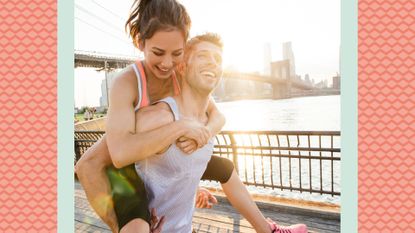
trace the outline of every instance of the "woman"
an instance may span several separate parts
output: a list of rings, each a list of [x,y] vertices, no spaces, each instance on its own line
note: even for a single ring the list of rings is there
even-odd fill
[[[110,106],[108,113],[106,135],[86,152],[78,163],[76,169],[79,178],[93,207],[114,232],[144,232],[148,232],[150,219],[145,190],[140,178],[136,175],[132,163],[143,159],[166,147],[179,138],[177,145],[185,152],[190,153],[206,144],[209,138],[219,132],[224,123],[224,119],[211,100],[208,110],[209,121],[206,126],[184,119],[145,133],[135,133],[135,110],[168,96],[177,94],[179,90],[174,71],[183,58],[184,48],[190,26],[190,19],[184,7],[174,0],[144,0],[134,2],[132,12],[126,24],[135,44],[144,54],[145,60],[125,69],[115,78],[109,98]],[[225,159],[213,156],[202,178],[220,181],[224,190],[231,202],[251,223],[260,232],[271,232],[271,226],[264,218],[250,198],[236,174],[231,163]],[[115,217],[111,203],[108,199],[108,194],[111,190],[105,174],[105,168],[112,163],[120,169],[112,169],[109,174],[114,193]],[[117,192],[120,187],[126,187],[125,192]],[[105,192],[104,198],[98,198]],[[123,186],[126,181],[130,183]]]
[[[188,153],[206,144],[209,137],[219,132],[224,123],[224,119],[212,102],[209,111],[209,122],[206,126],[187,120],[183,120],[177,124],[173,124],[154,131],[142,134],[133,134],[135,130],[134,111],[162,98],[176,94],[178,85],[174,77],[174,69],[182,61],[184,45],[187,38],[190,26],[190,19],[184,7],[175,1],[134,1],[133,10],[126,24],[136,46],[143,51],[145,58],[144,62],[138,62],[133,66],[127,67],[114,81],[110,95],[110,106],[108,113],[106,135],[94,145],[83,155],[76,168],[78,177],[84,188],[91,204],[98,214],[110,226],[113,231],[117,231],[118,225],[120,229],[137,217],[147,220],[141,225],[147,225],[149,215],[146,203],[135,200],[130,196],[126,198],[117,194],[114,198],[118,224],[114,221],[115,217],[109,196],[111,191],[105,171],[106,167],[113,163],[117,167],[129,166],[123,169],[111,169],[110,176],[112,185],[125,184],[125,180],[120,180],[120,174],[124,176],[135,189],[133,197],[138,197],[146,192],[138,185],[140,179],[130,171],[133,169],[132,163],[156,152],[158,147],[166,145],[166,141],[174,135],[178,126],[189,130],[186,138],[192,138],[193,140],[183,138],[176,144]],[[203,178],[226,182],[233,170],[233,166],[230,161],[217,157],[213,157]],[[166,33],[160,37],[149,40],[157,30]]]

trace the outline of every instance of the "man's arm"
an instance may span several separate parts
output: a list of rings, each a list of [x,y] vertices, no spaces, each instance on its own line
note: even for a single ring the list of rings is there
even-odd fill
[[[107,142],[112,161],[115,167],[120,168],[145,158],[156,153],[169,145],[182,135],[186,135],[199,141],[203,141],[209,134],[205,128],[187,120],[175,121],[149,131],[143,131],[136,134],[134,108],[132,103],[135,89],[130,89],[133,85],[124,79],[114,79],[114,84],[110,94],[110,107],[108,113],[106,133],[107,135]]]
[[[213,98],[210,98],[208,107],[207,112],[209,120],[206,126],[208,129],[212,137],[219,133],[225,124],[226,120],[224,115],[219,111]]]

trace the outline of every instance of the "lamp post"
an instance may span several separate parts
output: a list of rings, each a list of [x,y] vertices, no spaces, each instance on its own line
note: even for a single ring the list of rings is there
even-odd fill
[[[104,61],[105,78],[106,84],[106,93],[107,103],[107,107],[109,107],[109,93],[108,88],[109,90],[108,85],[108,62],[106,61]]]

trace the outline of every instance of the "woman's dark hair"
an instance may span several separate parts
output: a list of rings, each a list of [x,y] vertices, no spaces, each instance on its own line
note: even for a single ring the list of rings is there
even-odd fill
[[[144,41],[152,37],[157,30],[174,30],[176,29],[181,30],[186,41],[187,40],[189,33],[191,22],[189,15],[183,5],[174,0],[135,0],[131,8],[132,10],[128,19],[125,25],[126,29],[129,33],[133,40],[134,45],[138,47],[139,40]]]

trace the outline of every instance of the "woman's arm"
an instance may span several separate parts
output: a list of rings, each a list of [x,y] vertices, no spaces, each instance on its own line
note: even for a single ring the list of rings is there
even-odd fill
[[[224,115],[218,110],[214,101],[212,97],[209,102],[208,108],[207,110],[208,118],[208,122],[206,126],[206,129],[209,133],[209,138],[213,137],[214,136],[218,133],[220,132],[226,121]],[[177,141],[176,145],[184,152],[189,154],[192,153],[199,148],[203,147],[207,142],[201,144],[201,143],[186,137],[180,137]]]
[[[209,137],[209,133],[205,126],[195,124],[194,122],[187,120],[181,120],[172,122],[150,130],[142,130],[136,133],[136,117],[134,107],[134,102],[136,91],[136,86],[126,77],[121,76],[115,79],[109,96],[110,104],[106,126],[106,130],[108,149],[114,166],[118,168],[131,164],[137,161],[141,160],[162,150],[176,141],[180,136],[184,136],[195,139],[199,144],[205,141]]]

